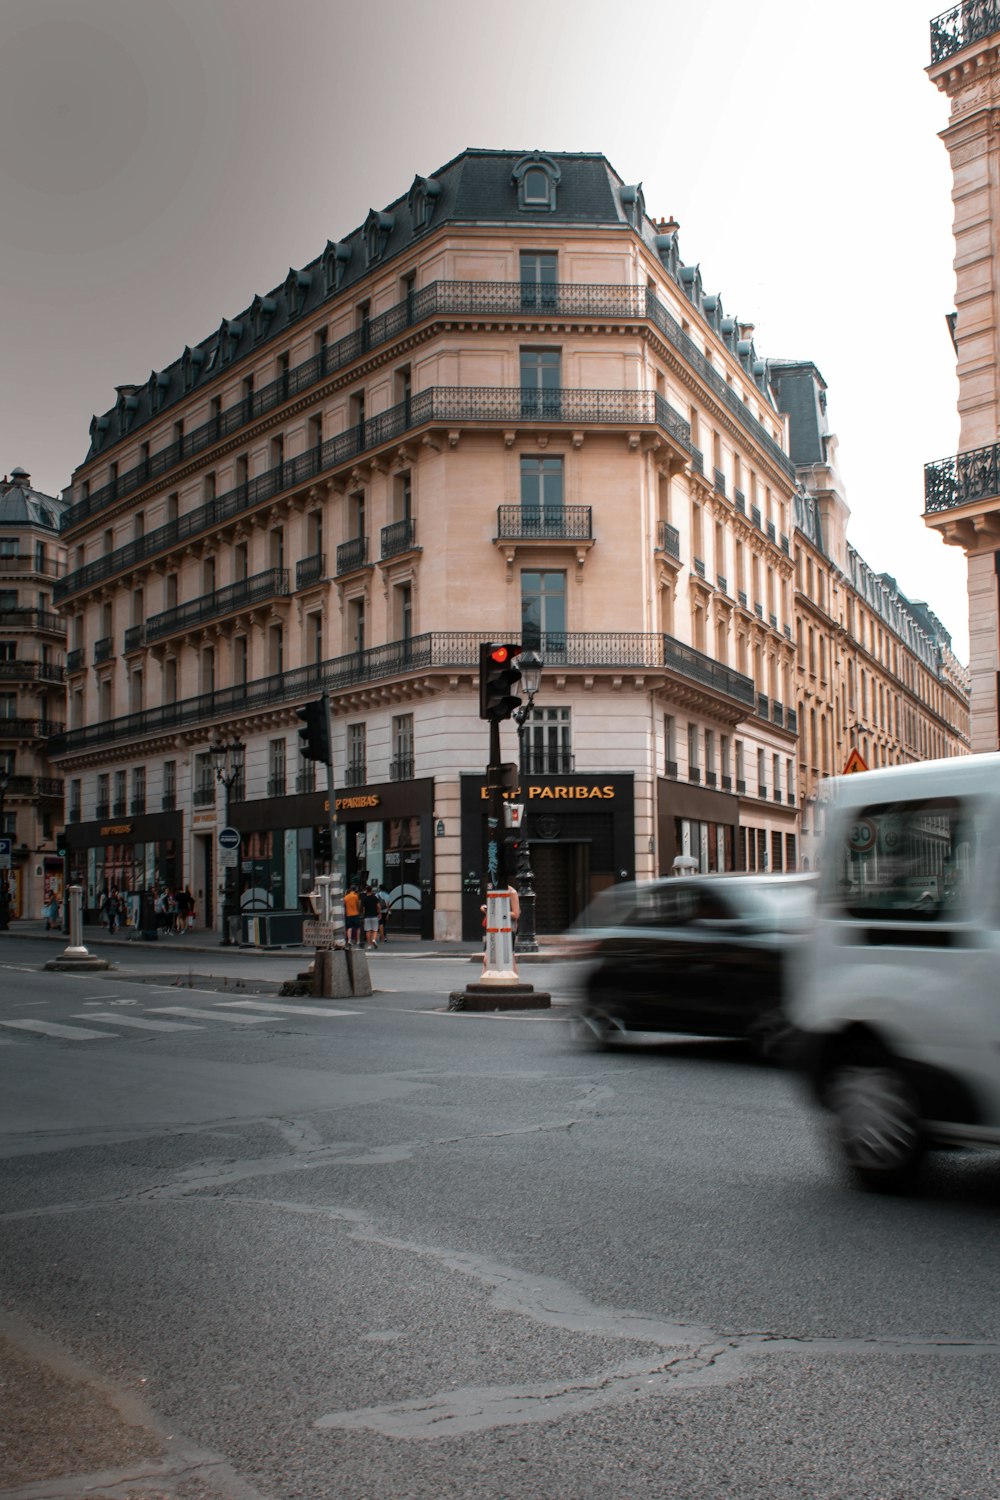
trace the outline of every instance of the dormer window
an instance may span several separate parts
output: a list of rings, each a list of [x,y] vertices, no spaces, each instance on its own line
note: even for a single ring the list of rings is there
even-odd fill
[[[394,215],[372,209],[369,213],[364,230],[364,239],[367,265],[370,266],[378,261],[383,256],[387,242],[394,226]]]
[[[555,211],[557,188],[561,178],[560,169],[552,158],[537,152],[520,159],[513,169],[512,180],[518,186],[519,206],[523,209],[542,211]]]
[[[243,324],[236,320],[224,320],[220,327],[217,340],[217,345],[219,356],[219,362],[224,365],[232,361],[235,356],[236,350],[243,333]]]
[[[254,341],[260,340],[267,335],[271,321],[277,309],[277,303],[271,297],[262,297],[258,295],[254,300],[251,307],[251,312]]]
[[[119,387],[117,409],[120,435],[125,435],[131,430],[139,404],[134,387]]]
[[[435,179],[416,176],[409,191],[408,198],[412,227],[415,232],[425,229],[430,222],[441,193],[441,184]]]
[[[205,360],[205,353],[203,349],[186,347],[182,356],[182,374],[184,390],[189,392],[195,384]]]
[[[159,372],[153,371],[150,375],[148,383],[149,404],[151,412],[155,414],[162,408],[170,382],[169,372],[163,371]]]
[[[107,416],[97,417],[96,415],[92,418],[90,426],[91,446],[92,450],[97,451],[103,444],[110,424]]]
[[[327,294],[336,290],[343,284],[352,256],[352,247],[350,243],[328,241],[322,257],[325,289]]]
[[[307,295],[312,281],[309,271],[290,269],[285,284],[285,297],[286,307],[289,318],[297,317],[303,312]]]
[[[635,229],[640,231],[645,214],[645,205],[642,184],[630,186],[623,186],[620,191],[621,202],[628,222]]]

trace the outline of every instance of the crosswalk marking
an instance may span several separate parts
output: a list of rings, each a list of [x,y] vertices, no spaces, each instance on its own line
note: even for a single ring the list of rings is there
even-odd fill
[[[105,1031],[100,1032],[78,1027],[67,1026],[49,1022],[23,1019],[17,1020],[0,1020],[0,1025],[9,1028],[22,1030],[74,1040],[106,1039],[115,1037],[118,1033]]]
[[[231,1000],[219,1003],[222,1008],[241,1008],[289,1014],[325,1017],[338,1017],[360,1014],[356,1011],[272,1002],[263,1002],[247,1000]]]
[[[249,1025],[264,1024],[269,1020],[280,1019],[275,1015],[251,1016],[227,1013],[221,1016],[218,1010],[199,1009],[191,1007],[175,1006],[150,1008],[154,1014],[166,1014],[184,1016],[197,1019],[220,1020]]]
[[[199,1031],[204,1028],[189,1023],[147,1019],[119,1013],[89,1012],[77,1018],[99,1021],[105,1021],[127,1027],[157,1031]]]

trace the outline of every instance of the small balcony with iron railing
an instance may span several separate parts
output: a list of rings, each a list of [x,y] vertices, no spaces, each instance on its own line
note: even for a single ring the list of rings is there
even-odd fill
[[[415,549],[416,545],[415,535],[416,531],[415,518],[407,517],[391,523],[381,528],[380,537],[380,559],[384,561]]]
[[[286,794],[286,776],[284,771],[274,771],[268,776],[267,787],[267,798],[283,798]]]
[[[666,558],[679,563],[681,559],[680,536],[679,529],[667,521],[660,520],[657,527],[657,551]]]
[[[952,7],[930,21],[931,66],[944,62],[975,42],[984,40],[1000,30],[1000,3],[996,0],[961,0],[960,4]]]
[[[354,787],[366,784],[367,780],[367,769],[365,760],[350,760],[345,769],[345,786]]]
[[[65,724],[42,718],[25,718],[8,716],[0,718],[0,740],[42,740],[65,732]]]
[[[297,769],[295,781],[295,789],[297,794],[311,793],[316,790],[316,763],[312,761],[306,761]]]
[[[930,518],[968,506],[1000,509],[1000,443],[965,452],[925,465],[924,474],[925,513]]]
[[[93,659],[95,665],[110,661],[114,653],[114,643],[112,637],[103,637],[94,642]]]
[[[66,669],[62,665],[32,658],[16,658],[0,661],[0,681],[33,681],[51,683],[57,686],[65,681]]]
[[[111,808],[110,801],[106,800],[97,800],[95,807],[95,818],[99,820],[108,819],[111,815]]]
[[[326,573],[325,554],[320,552],[299,560],[296,565],[296,591],[314,586],[323,580]]]
[[[30,630],[34,633],[58,635],[65,641],[66,623],[64,618],[51,611],[27,607],[0,608],[0,629]]]
[[[559,775],[570,774],[575,771],[575,757],[568,749],[526,744],[523,759],[523,770],[526,775]]]
[[[415,767],[414,756],[410,754],[403,754],[393,758],[390,763],[390,781],[413,780]]]
[[[338,578],[368,566],[368,536],[359,536],[337,545],[336,556],[336,571]]]
[[[66,671],[68,675],[73,675],[82,671],[85,669],[85,652],[83,647],[71,649],[67,654]]]
[[[592,507],[579,505],[547,505],[503,504],[497,507],[497,540],[561,542],[579,543],[593,541]]]
[[[193,803],[195,807],[214,807],[216,803],[216,781],[214,777],[210,778],[205,778],[196,783],[193,790]]]
[[[176,810],[177,804],[177,794],[175,789],[172,789],[164,791],[161,795],[161,811],[172,811]]]

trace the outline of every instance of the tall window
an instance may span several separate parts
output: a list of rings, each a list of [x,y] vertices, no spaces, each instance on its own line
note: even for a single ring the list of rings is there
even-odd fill
[[[393,593],[393,602],[394,626],[397,640],[408,643],[412,640],[412,586],[409,582],[395,586]]]
[[[200,693],[205,694],[214,692],[216,684],[215,663],[215,647],[205,647],[201,653],[199,663],[199,672],[200,678],[199,689]]]
[[[232,650],[233,672],[232,680],[234,684],[245,684],[248,679],[249,658],[248,639],[243,636],[236,636],[233,641]]]
[[[561,351],[557,349],[531,349],[521,348],[520,356],[521,415],[527,418],[558,418],[561,410]]]
[[[688,738],[688,776],[690,781],[700,781],[701,777],[699,749],[699,729],[697,723],[689,722],[687,730]]]
[[[286,743],[284,737],[269,741],[269,750],[268,797],[284,797],[286,790]]]
[[[522,625],[522,644],[540,651],[544,658],[551,660],[566,653],[566,573],[562,571],[524,571],[521,575]]]
[[[365,603],[363,599],[350,600],[348,620],[349,639],[347,644],[349,650],[363,652],[365,648],[366,634]]]
[[[111,812],[110,789],[110,776],[106,773],[100,773],[97,778],[96,799],[96,818],[107,818]]]
[[[538,708],[530,719],[526,721],[524,743],[525,747],[526,767],[529,774],[568,774],[574,769],[572,752],[570,708]]]
[[[520,463],[520,481],[521,503],[523,510],[522,523],[529,526],[533,523],[548,526],[559,520],[563,511],[564,481],[563,459],[559,458],[533,456],[522,456]]]
[[[677,770],[677,748],[676,721],[674,715],[668,714],[664,716],[665,771],[668,776],[676,776]]]
[[[164,762],[163,773],[162,810],[168,811],[176,808],[176,762],[171,760]]]
[[[555,253],[520,252],[520,278],[522,306],[526,308],[542,307],[553,308],[557,301],[557,257]]]
[[[146,812],[146,769],[144,765],[133,769],[132,776],[132,796],[130,809],[131,815],[140,815]]]
[[[367,779],[366,756],[366,724],[361,722],[348,725],[348,760],[346,774],[347,785],[363,785]]]
[[[414,726],[412,713],[392,717],[392,743],[393,755],[390,765],[390,780],[397,780],[411,779],[414,774]]]
[[[116,816],[121,816],[125,814],[126,810],[127,786],[127,774],[125,770],[119,770],[114,773],[114,799],[112,812]]]
[[[270,627],[268,636],[269,672],[273,675],[281,674],[284,670],[284,633],[282,625],[278,624]]]

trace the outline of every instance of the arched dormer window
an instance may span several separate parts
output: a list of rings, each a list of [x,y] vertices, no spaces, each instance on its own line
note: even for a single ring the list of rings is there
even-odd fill
[[[254,299],[251,308],[251,315],[254,341],[259,340],[267,335],[273,316],[277,309],[277,304],[274,299],[258,295]]]
[[[679,279],[682,288],[694,306],[701,308],[703,294],[702,283],[699,266],[684,266],[680,268]]]
[[[381,258],[384,253],[387,242],[394,226],[394,215],[372,209],[369,213],[364,229],[364,239],[367,265],[371,266]]]
[[[561,177],[561,171],[553,159],[539,152],[535,152],[521,158],[516,164],[512,173],[512,181],[517,185],[519,207],[523,209],[553,212],[556,207],[557,190]]]
[[[738,324],[736,319],[731,317],[721,317],[720,322],[719,332],[728,349],[735,354],[738,337]]]
[[[715,332],[721,335],[721,327],[723,316],[722,300],[720,294],[707,294],[703,300],[703,309],[710,325]]]
[[[101,449],[110,425],[109,419],[106,415],[100,417],[93,415],[90,425],[91,450],[95,452]]]
[[[116,387],[118,393],[117,412],[120,435],[125,435],[131,430],[139,403],[136,392],[137,388],[129,385]]]
[[[220,364],[224,365],[232,361],[235,356],[238,345],[243,333],[243,323],[238,320],[223,320],[218,333],[217,342]]]
[[[681,265],[678,234],[679,225],[674,218],[668,220],[660,220],[657,227],[659,231],[654,237],[653,244],[662,264],[667,272],[675,281],[679,279],[679,272]]]
[[[352,256],[352,245],[347,242],[338,242],[328,241],[322,257],[325,290],[327,294],[336,290],[343,284]]]
[[[635,229],[640,232],[645,215],[645,204],[643,191],[641,183],[633,186],[623,186],[620,191],[621,200],[627,221]]]
[[[181,360],[183,385],[185,391],[190,391],[196,382],[205,360],[205,353],[203,349],[186,346]]]
[[[150,411],[155,414],[162,409],[170,383],[170,376],[168,371],[152,371],[147,384]]]
[[[412,227],[416,233],[429,225],[442,190],[439,182],[433,178],[424,178],[417,175],[414,179],[408,194],[408,201]]]
[[[290,268],[286,279],[284,291],[286,307],[289,318],[298,317],[304,309],[306,298],[311,285],[312,279],[311,273],[305,270],[297,270]]]

